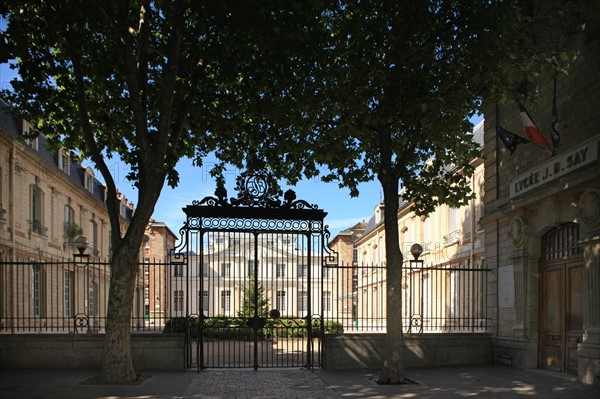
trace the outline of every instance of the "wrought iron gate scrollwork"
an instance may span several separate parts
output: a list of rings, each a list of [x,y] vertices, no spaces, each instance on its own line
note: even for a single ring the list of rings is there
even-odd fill
[[[272,173],[264,169],[247,171],[238,176],[236,183],[237,197],[228,198],[226,189],[222,186],[217,187],[214,195],[195,201],[183,209],[187,219],[180,230],[181,238],[180,244],[171,254],[171,265],[178,270],[176,278],[171,278],[170,288],[176,301],[173,305],[174,317],[185,317],[188,321],[188,332],[185,339],[186,367],[194,368],[237,367],[320,367],[322,363],[323,301],[323,281],[322,266],[337,263],[337,254],[330,252],[326,245],[329,233],[324,223],[326,213],[313,204],[297,199],[294,190],[288,190],[283,194]]]

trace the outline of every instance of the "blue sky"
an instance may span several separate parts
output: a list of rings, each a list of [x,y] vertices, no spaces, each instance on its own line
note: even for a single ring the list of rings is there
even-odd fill
[[[278,182],[285,193],[289,187],[295,191],[298,199],[302,199],[328,212],[325,222],[329,227],[332,237],[340,231],[363,220],[368,220],[374,208],[380,200],[381,191],[379,181],[364,183],[359,186],[359,197],[352,198],[348,189],[344,188],[339,188],[337,183],[323,183],[318,177],[308,180],[302,180],[294,187],[288,185],[283,181]],[[202,167],[194,167],[190,159],[183,159],[176,165],[180,175],[180,181],[178,187],[173,189],[165,185],[155,208],[153,218],[158,221],[164,222],[176,233],[183,224],[185,217],[182,208],[196,200],[200,200],[207,196],[213,196],[217,184],[208,172],[214,160],[209,158]],[[116,161],[109,161],[109,165],[118,188],[132,203],[137,204],[137,190],[124,178],[128,172],[127,166]],[[228,197],[234,197],[238,194],[234,191],[236,177],[241,171],[231,168],[225,174]]]

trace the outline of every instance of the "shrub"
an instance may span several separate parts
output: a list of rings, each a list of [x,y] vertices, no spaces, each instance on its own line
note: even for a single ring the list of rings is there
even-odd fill
[[[162,333],[183,333],[187,332],[187,328],[191,327],[192,331],[197,331],[199,326],[197,317],[174,317],[166,321]]]

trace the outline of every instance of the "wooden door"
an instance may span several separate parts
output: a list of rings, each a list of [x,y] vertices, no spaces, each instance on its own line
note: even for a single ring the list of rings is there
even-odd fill
[[[542,301],[540,334],[541,333],[540,363],[542,368],[563,372],[577,373],[577,345],[580,341],[582,336],[582,308],[583,274],[581,262],[571,262],[569,263],[559,263],[543,266],[541,295]]]

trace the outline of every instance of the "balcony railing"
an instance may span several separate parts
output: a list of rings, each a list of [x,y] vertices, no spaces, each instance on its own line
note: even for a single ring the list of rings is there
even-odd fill
[[[456,230],[443,236],[443,239],[444,245],[449,245],[454,243],[459,242],[461,232],[460,230]]]
[[[47,229],[40,221],[34,220],[30,221],[30,225],[31,231],[37,234],[44,236],[46,236],[47,230]]]

